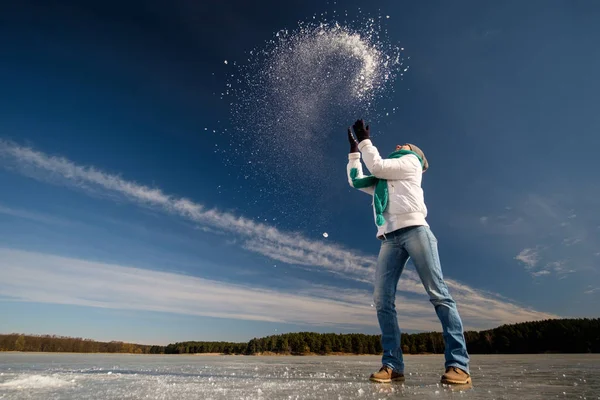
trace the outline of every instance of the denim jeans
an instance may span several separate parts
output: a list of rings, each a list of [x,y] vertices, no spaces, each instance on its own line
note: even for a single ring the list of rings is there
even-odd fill
[[[445,367],[458,367],[469,373],[469,357],[467,352],[462,323],[455,302],[452,298],[443,279],[437,246],[437,240],[428,226],[415,226],[405,228],[386,234],[382,241],[377,263],[374,296],[374,302],[382,335],[381,339],[383,350],[382,364],[390,367],[397,372],[404,373],[404,364],[401,346],[401,333],[398,323],[395,305],[396,288],[400,277],[410,256],[440,321],[442,326],[445,345]]]

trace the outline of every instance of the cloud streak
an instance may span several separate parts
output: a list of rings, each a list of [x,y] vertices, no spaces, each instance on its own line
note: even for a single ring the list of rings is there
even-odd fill
[[[179,274],[57,256],[50,254],[0,248],[0,267],[3,272],[3,278],[0,282],[0,295],[19,301],[74,305],[112,309],[152,311],[234,319],[348,328],[375,327],[377,323],[369,292],[364,290],[343,289],[320,285],[305,288],[294,294],[285,292],[228,283]],[[460,296],[468,295],[476,301],[460,305],[466,327],[478,329],[505,323],[555,317],[509,304],[507,308],[495,300],[486,298],[477,292],[456,293]],[[439,330],[439,325],[432,306],[425,300],[416,302],[400,294],[397,300],[399,318],[404,329],[415,330]]]
[[[213,317],[288,323],[372,326],[375,322],[370,305],[354,301],[319,298],[309,294],[299,295],[232,284],[185,275],[89,261],[46,254],[9,249],[0,249],[0,265],[4,277],[0,285],[0,294],[21,301],[75,305],[104,308],[154,311]]]
[[[245,240],[243,248],[264,255],[273,259],[303,266],[315,266],[323,268],[328,271],[361,280],[369,280],[375,260],[334,244],[323,245],[323,243],[306,239],[299,234],[291,234],[265,224],[214,209],[207,209],[202,205],[186,198],[168,195],[161,190],[125,180],[119,176],[106,173],[95,168],[78,165],[63,157],[50,156],[44,153],[0,139],[0,156],[12,167],[27,175],[41,180],[61,183],[87,191],[111,197],[118,196],[142,206],[151,207],[188,220],[206,227],[239,235]]]
[[[25,219],[36,222],[40,222],[45,224],[60,225],[70,225],[71,223],[67,221],[57,218],[50,216],[32,212],[24,210],[11,208],[0,204],[0,214],[7,215],[13,217]]]

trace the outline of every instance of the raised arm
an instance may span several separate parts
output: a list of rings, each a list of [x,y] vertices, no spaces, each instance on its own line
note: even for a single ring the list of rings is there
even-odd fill
[[[363,159],[366,166],[372,175],[380,179],[395,180],[409,179],[422,172],[421,162],[415,155],[409,154],[399,158],[391,159],[383,159],[380,155],[377,148],[373,145],[370,139],[365,139],[359,143],[359,149],[362,153]]]
[[[348,156],[347,175],[348,181],[351,187],[355,187],[353,182],[353,178],[360,179],[364,177],[362,167],[361,160],[361,154],[358,148],[358,142],[352,133],[351,129],[348,127],[348,140],[350,144],[350,152]],[[363,188],[357,188],[366,193],[373,195],[374,191],[374,187],[367,187]]]
[[[348,157],[347,172],[348,181],[351,187],[354,187],[352,177],[352,170],[356,168],[356,174],[355,178],[360,179],[364,177],[363,172],[361,161],[360,162],[361,156],[361,152],[355,152],[353,153],[349,153]],[[375,187],[371,186],[372,187],[358,188],[358,189],[368,194],[373,195]]]

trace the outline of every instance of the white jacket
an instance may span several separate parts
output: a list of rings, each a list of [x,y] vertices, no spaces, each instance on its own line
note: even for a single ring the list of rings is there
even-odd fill
[[[422,166],[418,158],[414,155],[410,154],[394,159],[382,159],[377,149],[367,138],[359,143],[359,149],[362,153],[365,165],[373,176],[387,180],[389,198],[388,205],[383,214],[386,223],[378,228],[377,237],[382,237],[386,234],[408,226],[428,226],[426,221],[427,211],[421,186],[422,178]],[[364,178],[361,160],[361,153],[350,153],[348,157],[347,173],[349,184],[354,188],[350,174],[351,169],[356,168],[358,172],[356,178]],[[374,195],[374,187],[367,187],[359,190]],[[375,210],[373,206],[373,212],[375,217]]]

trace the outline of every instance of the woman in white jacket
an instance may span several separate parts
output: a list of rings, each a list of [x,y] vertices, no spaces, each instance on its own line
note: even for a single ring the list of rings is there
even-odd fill
[[[428,162],[423,152],[417,146],[410,144],[398,145],[388,159],[383,159],[371,141],[369,128],[359,119],[353,126],[358,142],[349,127],[348,136],[351,147],[347,169],[348,179],[351,186],[373,195],[373,207],[376,224],[378,228],[377,237],[382,241],[377,263],[374,287],[374,302],[382,335],[383,356],[381,369],[370,376],[371,381],[381,382],[404,381],[404,364],[401,346],[401,333],[398,323],[395,307],[396,288],[402,272],[410,257],[441,322],[445,344],[445,371],[441,380],[444,384],[470,384],[469,361],[461,319],[443,278],[436,240],[426,221],[427,211],[421,186],[422,174],[428,167]],[[361,163],[361,152],[365,165],[373,176],[364,176]]]

